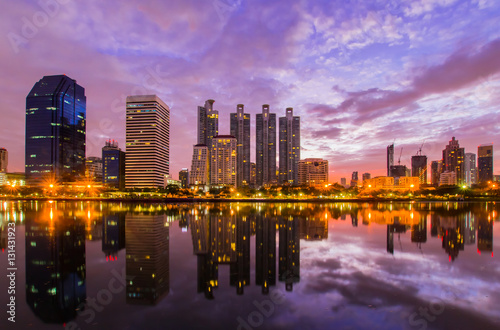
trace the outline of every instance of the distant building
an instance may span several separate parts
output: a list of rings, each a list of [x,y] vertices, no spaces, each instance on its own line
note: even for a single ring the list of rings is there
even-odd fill
[[[358,172],[356,171],[355,170],[352,174],[351,178],[350,187],[357,187],[359,180],[358,176]]]
[[[371,174],[369,173],[363,173],[362,178],[363,181],[368,180],[371,178]]]
[[[164,186],[164,176],[169,174],[169,155],[170,109],[160,98],[155,95],[138,95],[136,96],[128,96],[126,100],[126,188],[159,188]]]
[[[293,116],[293,108],[286,108],[286,117],[279,117],[279,183],[281,184],[286,183],[296,185],[298,184],[298,165],[300,158],[300,117],[296,116]]]
[[[0,148],[0,173],[5,173],[7,172],[8,162],[8,153],[6,149],[4,148]]]
[[[236,186],[237,156],[237,143],[236,138],[230,135],[219,135],[212,138],[211,157],[211,163],[210,168],[211,172],[210,179],[210,184],[213,186]]]
[[[190,175],[189,176],[189,184],[192,185],[203,185],[201,186],[209,185],[209,161],[210,163],[208,147],[203,144],[198,144],[193,147],[193,156]]]
[[[472,153],[465,153],[464,161],[465,183],[469,187],[477,182],[477,175],[476,158],[476,154]]]
[[[460,185],[464,183],[465,179],[464,162],[465,153],[464,148],[460,148],[458,140],[455,139],[455,137],[452,137],[448,144],[443,151],[443,155],[442,172],[455,172],[456,176],[456,184]]]
[[[164,180],[164,188],[168,187],[169,186],[173,186],[171,185],[177,186],[180,188],[182,188],[182,183],[180,180],[176,180],[170,175],[165,175]]]
[[[482,145],[478,147],[478,183],[482,183],[490,181],[493,181],[493,144],[487,145]]]
[[[406,177],[407,175],[407,167],[404,165],[394,165],[390,167],[391,175],[391,176],[395,178],[396,180],[401,177]]]
[[[86,176],[97,182],[102,182],[103,165],[102,158],[100,157],[87,157],[85,163],[86,169],[86,173],[85,171]]]
[[[392,177],[382,177],[378,176],[380,177],[375,177],[362,182],[364,183],[363,184],[364,188],[373,189],[390,189],[394,187],[394,178]]]
[[[395,165],[394,164],[394,144],[390,144],[392,145],[387,146],[387,177],[392,176],[391,173],[391,166]]]
[[[420,185],[420,178],[418,177],[400,177],[398,181],[398,186],[401,188],[413,190],[418,190]]]
[[[269,113],[269,105],[265,104],[262,107],[262,113],[256,115],[256,182],[257,186],[262,186],[268,184],[272,184],[277,182],[275,169],[276,165],[276,113]]]
[[[189,171],[187,168],[183,168],[179,173],[179,181],[181,182],[181,186],[182,188],[186,188],[189,187]]]
[[[307,158],[309,159],[299,160],[299,185],[318,186],[322,186],[328,183],[328,160],[324,160],[319,158]]]
[[[456,173],[452,171],[446,171],[442,173],[441,172],[440,177],[439,186],[448,185],[455,185],[457,184],[457,180]]]
[[[246,185],[249,185],[250,181],[250,115],[245,113],[244,112],[244,104],[237,104],[237,113],[230,113],[230,135],[235,137],[237,141],[237,173],[236,186],[238,187]]]
[[[347,186],[347,178],[343,177],[345,178],[341,178],[340,180],[340,184],[345,187]]]
[[[102,181],[105,185],[116,188],[121,190],[125,188],[125,152],[120,149],[117,141],[111,140],[113,141],[106,141],[105,145],[102,149]]]
[[[85,175],[86,107],[85,89],[74,80],[65,75],[56,75],[54,76],[45,76],[35,84],[26,99],[25,171],[26,177],[30,184],[40,184],[43,178],[54,175],[58,180],[67,181],[72,181],[77,177]]]
[[[411,176],[414,177],[418,177],[419,179],[420,184],[427,184],[427,156],[423,155],[416,155],[411,157]]]
[[[434,186],[438,186],[440,181],[440,176],[442,167],[441,163],[443,163],[440,161],[432,161],[431,164],[431,184]]]
[[[256,176],[257,172],[256,167],[256,163],[251,162],[250,165],[250,184],[251,186],[255,186],[256,184]]]

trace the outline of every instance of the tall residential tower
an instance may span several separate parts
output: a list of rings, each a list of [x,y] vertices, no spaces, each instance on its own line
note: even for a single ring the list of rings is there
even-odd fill
[[[250,115],[244,113],[244,104],[237,104],[237,113],[230,113],[230,134],[236,138],[237,142],[237,161],[236,172],[237,170],[236,183],[237,187],[245,186],[250,184]]]
[[[276,114],[272,113],[269,113],[269,105],[266,104],[262,106],[262,114],[256,114],[256,182],[257,186],[261,186],[268,184],[276,183],[276,125]]]
[[[295,185],[299,184],[298,177],[298,165],[300,158],[300,116],[293,116],[293,108],[286,108],[286,117],[279,117],[279,124],[279,184],[287,183]]]

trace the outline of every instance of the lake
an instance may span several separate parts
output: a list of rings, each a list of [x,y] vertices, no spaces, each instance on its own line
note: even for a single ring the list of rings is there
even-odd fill
[[[500,276],[499,247],[492,242],[500,236],[500,203],[491,202],[323,203],[119,203],[76,201],[1,201],[0,206],[1,242],[0,281],[1,329],[217,329],[500,329]]]

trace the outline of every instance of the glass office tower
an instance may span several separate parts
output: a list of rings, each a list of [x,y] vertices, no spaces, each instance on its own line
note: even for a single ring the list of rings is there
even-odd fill
[[[77,177],[84,174],[85,168],[86,104],[85,90],[72,79],[65,75],[58,75],[54,76],[45,76],[34,85],[26,100],[26,123],[25,168],[27,181],[31,184],[40,183],[44,177],[55,176],[58,180],[71,181]]]

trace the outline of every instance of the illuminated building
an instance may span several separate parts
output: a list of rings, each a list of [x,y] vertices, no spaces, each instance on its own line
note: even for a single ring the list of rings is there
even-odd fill
[[[487,145],[482,145],[478,147],[478,166],[477,164],[478,172],[478,183],[482,183],[490,181],[493,181],[493,144]]]
[[[477,248],[478,246],[478,251],[483,252],[493,252],[493,221],[488,220],[488,218],[484,217],[480,217],[478,220],[478,226],[477,235],[478,241]]]
[[[459,219],[458,217],[449,217],[445,218],[440,218],[440,225],[442,233],[442,246],[445,250],[449,256],[449,261],[453,261],[459,256],[459,251],[464,250],[464,241],[463,230],[464,228],[463,219]]]
[[[30,184],[40,184],[42,179],[53,174],[58,180],[67,181],[74,181],[76,177],[83,176],[85,172],[86,108],[86,101],[85,90],[72,79],[65,75],[56,75],[54,76],[45,76],[35,84],[26,99],[26,119],[25,168],[26,178]]]
[[[401,177],[398,182],[398,186],[401,188],[414,190],[418,190],[420,185],[420,178],[418,177]]]
[[[279,282],[285,282],[286,291],[293,291],[293,283],[297,283],[300,282],[300,241],[299,237],[300,231],[298,218],[290,216],[279,218]]]
[[[437,186],[439,185],[441,172],[442,166],[441,161],[432,161],[431,164],[431,183],[433,186]]]
[[[298,183],[299,185],[318,186],[323,186],[328,183],[328,161],[323,159],[315,158],[307,158],[309,159],[300,160],[298,168],[299,174]]]
[[[227,185],[234,186],[236,185],[237,157],[237,141],[233,136],[227,135],[220,135],[212,138],[212,145],[210,154],[211,160],[210,171],[211,169],[210,184],[213,186],[223,186]]]
[[[138,95],[136,96],[128,96],[126,100],[126,143],[125,180],[126,188],[159,188],[164,186],[164,176],[169,174],[169,155],[170,109],[162,100],[155,95]]]
[[[392,166],[394,165],[394,144],[390,144],[392,145],[387,146],[387,175],[388,177],[392,176],[391,167]]]
[[[364,188],[373,189],[390,189],[394,188],[394,178],[392,177],[377,177],[366,180],[363,181],[363,186]]]
[[[189,172],[187,168],[183,168],[179,173],[179,181],[181,182],[181,186],[182,188],[186,188],[189,187]]]
[[[255,186],[256,182],[256,173],[257,175],[256,167],[256,163],[252,162],[250,164],[250,184],[253,188]]]
[[[209,161],[210,163],[208,147],[202,144],[198,144],[193,147],[193,156],[191,168],[191,172],[189,174],[189,185],[199,185],[204,186],[209,184],[208,177],[209,179]]]
[[[102,155],[103,167],[102,169],[103,183],[108,186],[116,188],[121,190],[125,188],[125,153],[118,146],[118,142],[113,140],[114,141],[106,141],[105,145],[102,149]]]
[[[300,116],[293,116],[293,108],[286,108],[286,117],[279,117],[279,183],[281,184],[286,183],[296,185],[298,185],[298,165],[300,158]]]
[[[442,173],[447,172],[455,172],[456,180],[456,184],[462,185],[465,180],[464,161],[465,153],[464,148],[460,148],[458,140],[453,137],[445,148],[442,153],[443,157],[442,161]]]
[[[440,174],[439,186],[448,185],[456,185],[457,183],[456,173],[454,172],[446,171]]]
[[[8,162],[8,153],[6,149],[4,148],[0,148],[0,173],[5,173],[7,172]]]
[[[127,214],[125,230],[126,234],[126,302],[133,304],[155,304],[163,297],[169,293],[169,226],[165,215]]]
[[[86,176],[97,182],[102,182],[103,178],[103,163],[102,158],[98,157],[87,157],[85,162],[86,168]]]
[[[420,184],[427,184],[427,156],[421,155],[414,155],[411,159],[411,176],[414,177],[418,177],[419,179]]]
[[[342,179],[341,177],[340,184],[345,187],[347,186],[347,178],[343,177]]]
[[[211,163],[210,164],[211,152],[210,148],[212,145],[212,139],[219,134],[218,123],[219,115],[218,111],[213,109],[214,100],[207,100],[204,106],[199,106],[198,109],[198,126],[197,124],[198,132],[197,130],[198,136],[197,145],[204,145],[208,147],[208,174],[207,183],[211,182],[210,181],[210,177],[211,173],[210,169]]]
[[[26,237],[25,242],[26,256],[26,302],[35,315],[45,323],[57,323],[62,324],[74,319],[83,308],[86,300],[86,261],[85,238],[85,225],[83,221],[69,214],[65,214],[51,205],[46,205],[32,217],[26,217]]]
[[[391,171],[391,175],[395,180],[396,184],[398,182],[399,178],[408,176],[407,175],[407,167],[404,165],[394,165],[390,167]]]
[[[276,285],[276,218],[272,216],[262,215],[258,214],[256,218],[256,269],[255,273],[256,279],[255,284],[262,286],[262,293],[265,294],[269,293],[269,287]]]
[[[236,287],[237,294],[240,295],[244,293],[244,286],[250,285],[250,219],[245,215],[236,215],[236,261],[230,264],[230,285]]]
[[[239,187],[250,184],[250,115],[244,113],[244,104],[237,104],[237,113],[230,113],[230,135],[236,138],[237,144],[237,149],[236,182],[236,186]]]
[[[258,187],[268,184],[272,184],[276,182],[276,171],[274,170],[276,167],[276,114],[272,113],[269,113],[269,105],[266,104],[262,106],[262,114],[257,114],[256,117],[256,183]]]

